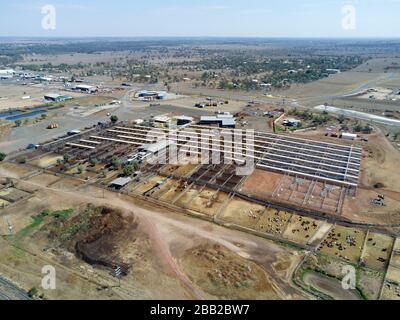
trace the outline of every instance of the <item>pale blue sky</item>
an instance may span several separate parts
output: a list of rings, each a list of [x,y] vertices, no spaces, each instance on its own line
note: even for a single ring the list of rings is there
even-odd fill
[[[79,0],[48,0],[44,1],[26,0],[0,0],[0,36],[116,36],[125,37],[148,36],[192,36],[285,37],[400,37],[400,0],[228,0]],[[57,10],[57,30],[43,30],[41,26],[41,7],[46,4],[53,4]],[[342,6],[352,4],[356,10],[356,30],[346,30],[342,29]]]

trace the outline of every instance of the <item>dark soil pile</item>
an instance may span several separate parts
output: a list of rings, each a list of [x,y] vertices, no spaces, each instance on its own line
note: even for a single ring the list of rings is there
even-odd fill
[[[90,264],[103,266],[111,268],[122,267],[123,272],[127,273],[131,267],[130,263],[125,262],[119,255],[121,247],[128,242],[133,243],[136,239],[136,231],[138,227],[138,221],[132,214],[124,215],[123,212],[107,207],[100,207],[88,206],[83,212],[54,227],[50,234],[52,238],[56,237],[60,241],[62,246],[75,253],[77,257]]]

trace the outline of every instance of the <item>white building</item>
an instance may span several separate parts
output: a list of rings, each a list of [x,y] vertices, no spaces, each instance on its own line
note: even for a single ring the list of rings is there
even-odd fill
[[[36,79],[36,80],[49,82],[53,81],[53,78],[49,76],[38,76]]]
[[[282,123],[284,126],[295,127],[300,127],[302,123],[301,120],[295,119],[289,118],[291,119],[284,119]]]
[[[347,133],[349,132],[345,132],[341,134],[341,138],[347,140],[356,140],[358,136],[356,135],[358,134]]]
[[[76,85],[73,90],[75,90],[87,93],[94,93],[98,92],[98,89],[96,87],[89,85]]]
[[[11,69],[0,69],[0,75],[13,75],[15,74],[15,70]]]

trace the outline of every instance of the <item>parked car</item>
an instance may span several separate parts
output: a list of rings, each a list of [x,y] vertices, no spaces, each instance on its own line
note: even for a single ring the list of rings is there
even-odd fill
[[[67,133],[69,135],[67,136],[77,135],[81,133],[79,130],[72,130]]]
[[[35,144],[29,144],[27,147],[28,150],[38,149],[40,146],[41,145]]]

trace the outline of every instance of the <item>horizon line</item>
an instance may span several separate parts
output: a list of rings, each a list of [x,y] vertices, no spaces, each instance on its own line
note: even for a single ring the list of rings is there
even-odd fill
[[[50,35],[46,36],[42,35],[27,36],[15,35],[0,35],[0,38],[6,38],[33,39],[318,39],[325,40],[323,39],[332,40],[353,40],[351,39],[360,40],[358,39],[364,40],[368,39],[375,40],[400,40],[400,36],[395,37],[379,36],[107,36],[103,35],[79,36],[54,36]]]

